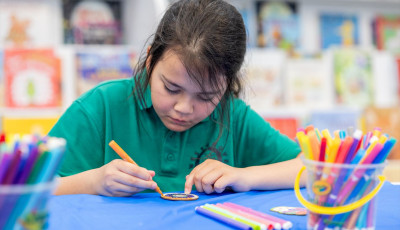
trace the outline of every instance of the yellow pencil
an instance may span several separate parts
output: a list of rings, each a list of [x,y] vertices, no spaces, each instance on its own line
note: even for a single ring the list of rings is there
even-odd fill
[[[113,139],[112,141],[110,141],[109,145],[122,159],[135,165],[138,166],[138,164],[130,157],[129,156]],[[155,190],[157,192],[161,195],[163,195],[163,194],[159,187],[157,186]]]

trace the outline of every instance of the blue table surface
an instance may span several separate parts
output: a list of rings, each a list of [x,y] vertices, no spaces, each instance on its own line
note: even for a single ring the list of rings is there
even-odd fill
[[[231,202],[291,221],[294,229],[306,229],[307,216],[300,216],[284,215],[270,211],[271,208],[278,206],[289,206],[302,207],[296,198],[293,190],[276,190],[274,191],[253,191],[242,193],[227,193],[207,195],[203,193],[193,193],[199,195],[199,199],[194,201],[172,201],[161,199],[158,193],[145,193],[123,198],[98,196],[94,195],[72,195],[52,196],[49,202],[49,229],[55,229],[59,230],[66,229],[178,229],[231,229],[230,227],[214,220],[195,213],[195,207],[208,203],[212,204],[224,202]],[[400,186],[385,182],[377,197],[376,229],[400,229]],[[306,196],[304,188],[301,193]]]

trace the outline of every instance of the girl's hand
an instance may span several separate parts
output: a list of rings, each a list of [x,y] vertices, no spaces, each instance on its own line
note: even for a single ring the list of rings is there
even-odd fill
[[[213,192],[221,193],[229,186],[233,191],[240,192],[249,191],[251,187],[248,179],[250,179],[246,172],[246,169],[232,167],[221,162],[216,160],[208,159],[202,163],[194,168],[189,175],[186,176],[185,193],[190,194],[193,184],[196,186],[197,191],[202,192],[209,194]]]
[[[92,185],[94,189],[99,195],[110,196],[130,196],[134,194],[138,193],[146,189],[155,189],[158,185],[151,179],[155,176],[155,172],[135,165],[125,161],[117,159],[95,170],[94,175],[95,179],[93,180]]]

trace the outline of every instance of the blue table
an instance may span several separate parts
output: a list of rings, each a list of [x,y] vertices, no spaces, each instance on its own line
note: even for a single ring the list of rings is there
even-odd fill
[[[158,193],[150,193],[138,194],[132,197],[124,198],[107,197],[92,195],[73,195],[53,196],[50,201],[49,206],[49,229],[63,230],[94,229],[187,229],[193,230],[198,229],[231,229],[230,227],[196,213],[194,207],[209,203],[231,202],[252,208],[284,219],[289,220],[293,223],[293,229],[306,229],[307,216],[295,216],[285,215],[269,211],[270,208],[278,206],[293,206],[302,207],[296,198],[293,190],[278,190],[276,191],[252,191],[244,193],[228,193],[207,195],[202,193],[194,193],[200,196],[199,200],[192,201],[170,201],[161,199]],[[378,194],[377,201],[377,214],[376,229],[400,229],[400,186],[386,182]],[[304,189],[302,189],[303,196],[306,196]]]

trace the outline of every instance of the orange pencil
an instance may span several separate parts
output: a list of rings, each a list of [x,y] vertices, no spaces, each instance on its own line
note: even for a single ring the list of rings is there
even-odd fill
[[[110,141],[109,145],[122,159],[135,165],[137,166],[139,165],[135,162],[133,160],[113,139],[112,141]],[[161,195],[163,195],[163,194],[159,187],[157,186],[155,190],[157,192]]]

